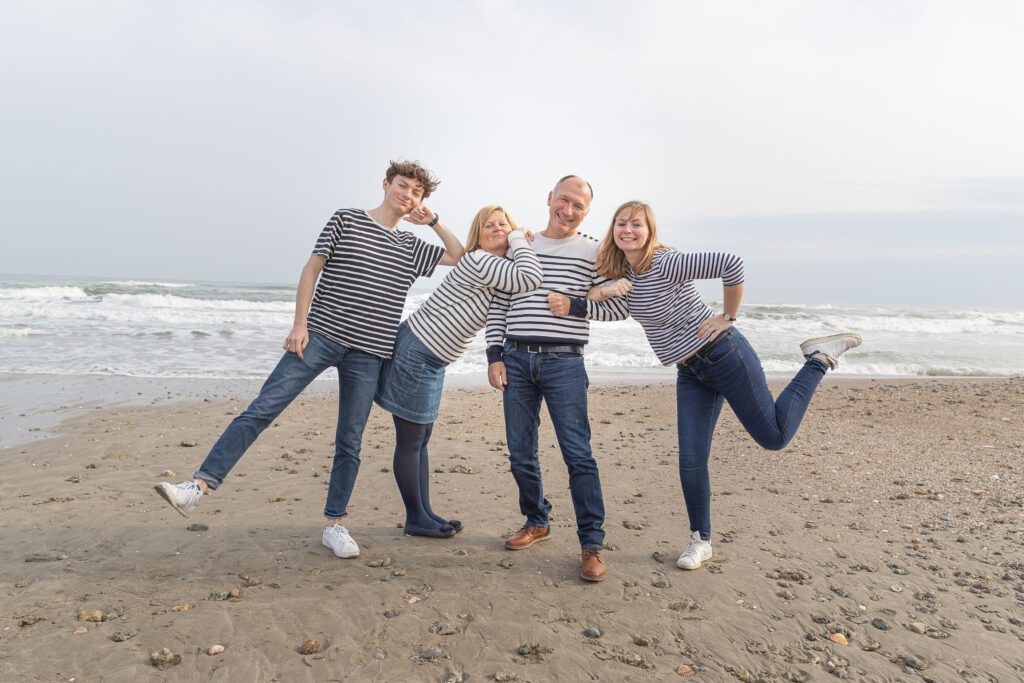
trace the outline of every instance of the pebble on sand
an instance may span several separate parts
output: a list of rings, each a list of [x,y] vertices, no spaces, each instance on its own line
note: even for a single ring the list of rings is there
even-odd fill
[[[602,633],[597,627],[591,627],[584,630],[582,634],[586,637],[595,639],[601,637]]]
[[[830,640],[838,644],[847,645],[849,642],[847,637],[841,633],[833,633],[829,635]]]
[[[157,652],[152,652],[150,656],[150,661],[151,665],[162,671],[181,663],[182,658],[180,654],[173,654],[168,648],[164,648]]]
[[[163,478],[170,478],[176,476],[176,472],[170,469],[166,469],[161,472],[159,476]]]
[[[188,448],[195,447],[198,445],[196,441],[192,440],[182,440],[179,444],[180,447],[186,447]]]
[[[684,677],[691,677],[697,674],[695,669],[691,666],[683,664],[677,667],[675,671],[679,676]]]
[[[222,653],[225,649],[224,645],[216,644],[209,647],[207,654],[211,656],[216,655]]]
[[[298,651],[300,654],[309,655],[317,654],[321,652],[322,646],[319,640],[313,639],[307,639],[299,646]]]
[[[101,610],[81,610],[78,615],[78,620],[84,622],[93,622],[97,623],[106,621],[106,617]]]

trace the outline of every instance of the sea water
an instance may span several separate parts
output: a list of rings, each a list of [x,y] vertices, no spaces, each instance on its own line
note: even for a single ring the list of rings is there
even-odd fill
[[[109,375],[161,378],[265,379],[282,354],[281,344],[290,330],[294,311],[294,285],[211,282],[150,281],[119,279],[0,275],[0,373]],[[794,373],[802,363],[797,344],[805,339],[847,330],[861,333],[865,344],[842,359],[839,373],[867,376],[1011,376],[1024,374],[1024,311],[925,308],[901,306],[744,302],[737,327],[750,339],[770,377]],[[592,324],[586,359],[591,375],[627,372],[633,375],[665,375],[673,370],[660,367],[638,323],[631,321]],[[483,334],[477,336],[465,355],[448,369],[449,375],[486,375]],[[407,301],[404,314],[412,313],[429,295],[429,290],[414,289]],[[708,301],[716,311],[722,305]]]

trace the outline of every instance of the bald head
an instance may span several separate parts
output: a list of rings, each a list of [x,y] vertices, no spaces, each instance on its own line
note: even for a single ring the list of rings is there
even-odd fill
[[[560,179],[548,197],[549,219],[546,229],[542,233],[546,238],[561,239],[574,235],[579,225],[587,214],[593,197],[593,192],[589,183],[579,176],[569,175]]]

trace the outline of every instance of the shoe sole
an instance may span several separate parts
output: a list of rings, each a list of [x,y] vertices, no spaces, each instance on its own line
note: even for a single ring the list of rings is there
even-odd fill
[[[530,547],[536,543],[548,540],[553,535],[549,532],[547,535],[533,539],[531,542],[525,545],[515,546],[510,546],[506,541],[505,548],[509,550],[521,550]]]
[[[586,575],[581,572],[579,576],[582,580],[595,583],[603,581],[605,579],[605,575],[600,576],[598,577],[594,577]]]
[[[701,560],[696,566],[692,567],[680,565],[677,560],[676,566],[680,569],[686,571],[690,571],[699,569],[704,563],[710,561],[713,556],[709,554],[709,556]]]
[[[359,552],[358,550],[353,554],[339,555],[331,546],[326,543],[322,543],[323,546],[328,548],[336,557],[343,559],[351,559],[359,556]]]
[[[161,483],[154,486],[154,489],[169,505],[181,515],[187,518],[190,516],[190,512],[181,507],[172,499],[171,494],[164,488],[170,486],[164,483]]]
[[[862,337],[860,335],[853,333],[841,333],[839,334],[831,335],[807,340],[800,344],[800,348],[803,353],[805,348],[816,344],[820,344],[837,340],[843,338],[853,337],[857,342],[851,349],[861,345],[863,341]]]

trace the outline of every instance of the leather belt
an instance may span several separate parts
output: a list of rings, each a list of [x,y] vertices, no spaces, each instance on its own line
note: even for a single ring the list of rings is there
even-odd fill
[[[584,350],[582,345],[537,344],[532,344],[524,342],[510,341],[511,346],[514,350],[523,351],[530,353],[567,353],[579,355],[583,355]]]
[[[687,366],[697,359],[699,354],[704,354],[719,342],[727,336],[727,331],[724,331],[701,347],[690,356],[684,360],[676,364],[678,365]]]

